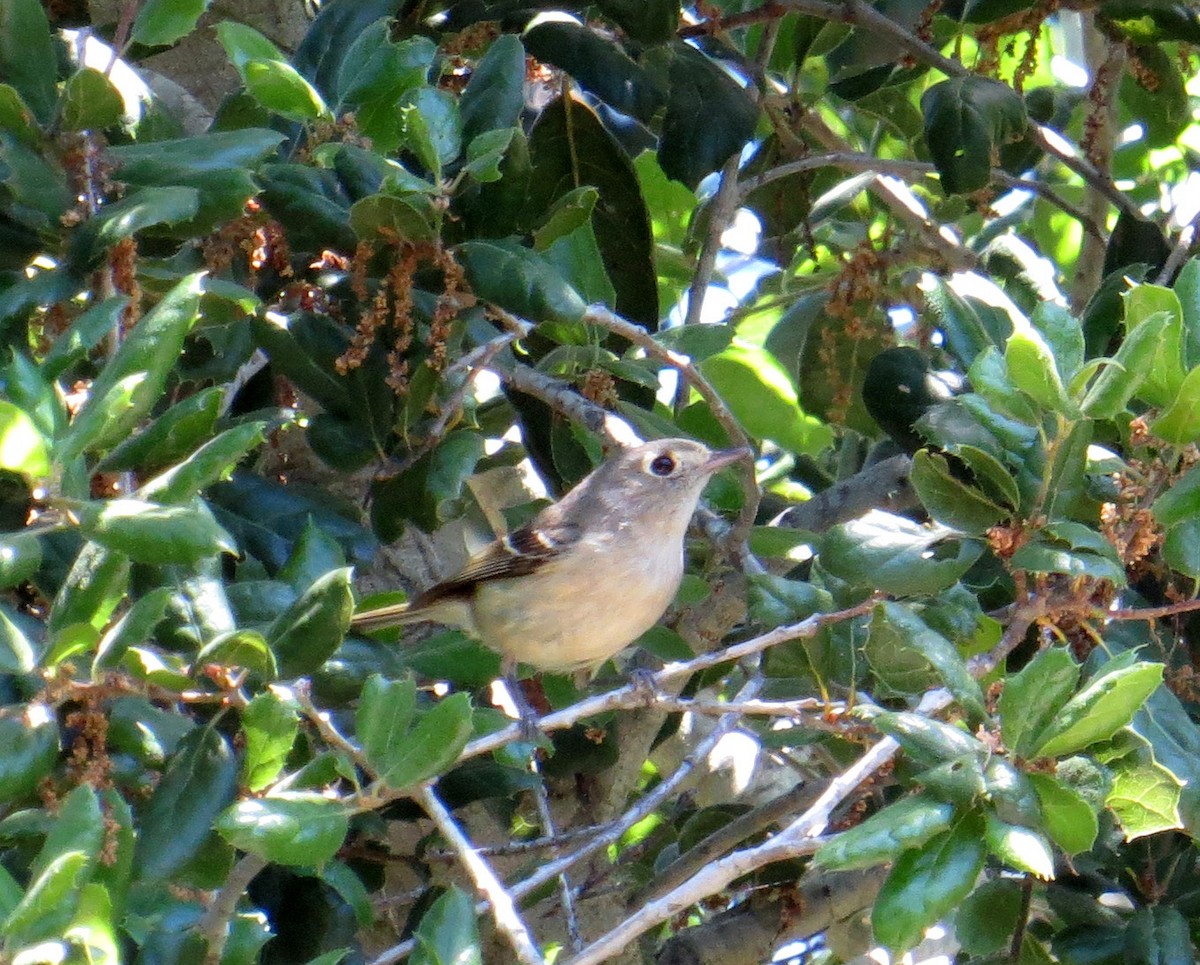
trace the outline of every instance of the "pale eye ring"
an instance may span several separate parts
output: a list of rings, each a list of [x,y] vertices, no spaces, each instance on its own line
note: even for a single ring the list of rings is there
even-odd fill
[[[675,470],[677,466],[676,460],[669,454],[664,453],[654,458],[649,464],[650,473],[660,477],[665,477],[671,475]]]

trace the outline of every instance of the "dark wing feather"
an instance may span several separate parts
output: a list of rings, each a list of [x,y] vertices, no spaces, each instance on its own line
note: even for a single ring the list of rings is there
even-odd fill
[[[521,576],[535,572],[559,555],[580,537],[578,526],[560,521],[551,511],[557,508],[552,506],[529,523],[501,539],[494,541],[470,559],[461,571],[450,578],[429,588],[411,601],[411,608],[424,607],[453,597],[470,595],[477,584],[491,580]]]

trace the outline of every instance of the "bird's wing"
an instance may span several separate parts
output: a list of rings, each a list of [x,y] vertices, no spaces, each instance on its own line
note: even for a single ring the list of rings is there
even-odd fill
[[[452,597],[469,596],[480,582],[527,575],[536,571],[554,559],[579,538],[578,526],[563,522],[553,514],[544,513],[504,538],[494,541],[470,559],[459,573],[419,594],[411,603],[412,608],[425,607]]]

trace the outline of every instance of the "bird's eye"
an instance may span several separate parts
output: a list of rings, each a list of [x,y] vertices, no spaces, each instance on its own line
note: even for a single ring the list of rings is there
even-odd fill
[[[665,453],[658,456],[651,461],[649,465],[650,472],[655,475],[661,477],[669,476],[676,468],[677,464],[675,459],[670,455]]]

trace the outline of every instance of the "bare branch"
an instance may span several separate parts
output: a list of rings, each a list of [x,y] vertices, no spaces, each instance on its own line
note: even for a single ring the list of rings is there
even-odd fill
[[[543,965],[544,960],[527,927],[518,914],[512,897],[505,889],[487,862],[475,851],[474,847],[429,785],[423,785],[419,794],[419,800],[446,840],[457,852],[460,860],[478,889],[486,898],[491,908],[496,926],[509,942],[521,965]]]

